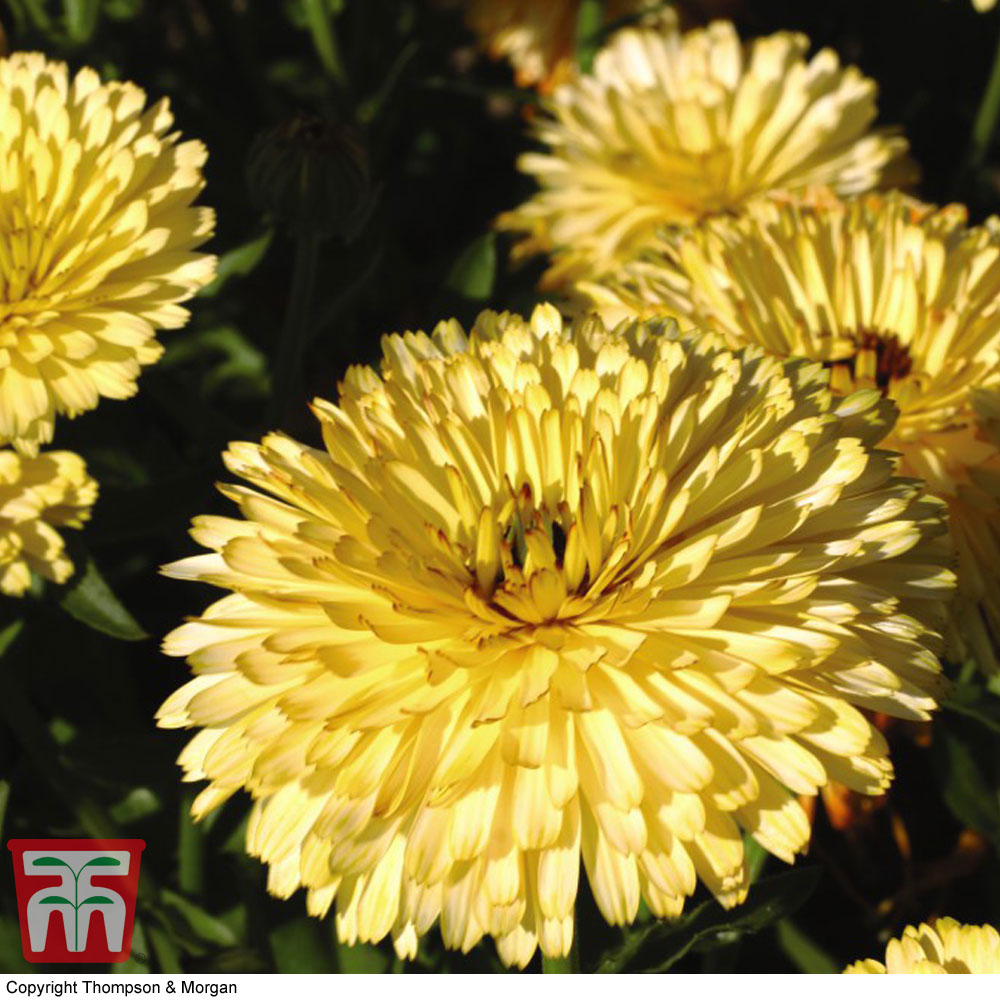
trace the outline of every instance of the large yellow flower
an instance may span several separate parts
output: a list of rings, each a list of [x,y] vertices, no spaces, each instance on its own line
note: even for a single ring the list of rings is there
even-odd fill
[[[75,416],[96,406],[101,396],[120,399],[134,394],[140,366],[154,363],[163,351],[155,339],[155,328],[176,328],[186,323],[187,311],[179,306],[211,278],[215,259],[193,251],[211,235],[214,221],[211,209],[191,207],[203,184],[204,147],[198,142],[180,143],[165,99],[146,109],[144,92],[130,83],[101,83],[93,69],[83,69],[70,81],[66,66],[36,53],[19,53],[0,61],[0,439],[31,455],[52,438],[55,415]]]
[[[890,171],[899,177],[907,146],[904,138],[869,128],[876,116],[876,85],[853,67],[842,69],[835,53],[827,48],[807,61],[808,40],[800,34],[780,33],[743,45],[730,22],[718,22],[686,34],[637,28],[618,32],[596,58],[593,73],[559,89],[534,125],[535,136],[548,150],[521,156],[520,168],[535,178],[541,188],[528,202],[499,219],[500,228],[528,234],[515,250],[520,257],[547,251],[554,259],[542,283],[553,288],[574,277],[593,277],[617,270],[664,224],[690,224],[705,216],[737,209],[772,188],[798,192],[823,183],[842,193],[862,192],[885,182]]]
[[[492,934],[506,963],[525,965],[536,950],[561,956],[570,946],[581,855],[599,908],[611,924],[631,922],[642,897],[655,915],[676,916],[699,877],[727,907],[742,901],[747,888],[741,829],[787,862],[808,843],[809,824],[797,800],[834,778],[864,793],[880,793],[892,779],[884,740],[853,705],[924,719],[939,681],[935,633],[951,583],[940,503],[893,473],[891,456],[870,446],[887,432],[892,408],[872,391],[835,401],[821,365],[786,364],[757,350],[735,355],[706,337],[693,344],[642,324],[607,332],[596,318],[569,330],[548,305],[530,318],[484,312],[468,338],[453,320],[426,334],[385,337],[383,371],[353,368],[341,388],[340,403],[316,402],[326,450],[311,449],[279,434],[229,448],[226,464],[251,487],[224,487],[244,518],[199,517],[192,535],[212,552],[167,566],[167,575],[206,582],[233,592],[166,637],[165,652],[187,658],[198,675],[163,704],[160,725],[201,728],[180,757],[188,780],[209,780],[194,807],[201,815],[244,787],[256,798],[246,846],[270,865],[270,891],[283,897],[304,885],[310,912],[321,915],[337,898],[339,935],[347,942],[392,936],[404,956],[437,919],[447,947],[466,949]]]
[[[851,974],[1000,974],[1000,935],[992,926],[963,925],[950,918],[940,918],[931,925],[924,923],[919,928],[908,926],[900,938],[891,940],[887,946],[885,963],[870,959],[859,961],[847,967],[843,972]]]
[[[964,210],[955,205],[937,212],[899,195],[873,195],[820,209],[764,202],[742,218],[712,220],[686,233],[666,234],[647,254],[605,285],[582,284],[583,293],[610,318],[634,314],[669,315],[722,332],[731,347],[755,343],[783,357],[798,356],[822,362],[832,370],[832,386],[841,393],[863,385],[884,390],[900,406],[900,418],[885,446],[903,453],[903,474],[925,478],[931,491],[948,501],[959,562],[959,600],[955,602],[952,634],[955,656],[973,655],[988,672],[999,670],[995,641],[1000,638],[1000,442],[982,431],[974,409],[974,392],[1000,392],[1000,227],[966,228]]]
[[[72,575],[74,566],[66,554],[63,540],[56,529],[64,527],[80,528],[89,517],[91,508],[97,497],[97,484],[87,473],[83,460],[73,452],[59,451],[43,453],[35,457],[23,457],[8,448],[0,451],[0,592],[10,596],[21,596],[30,587],[32,571],[54,582],[63,583]]]
[[[573,76],[581,0],[449,0],[450,4],[463,6],[466,23],[492,58],[509,60],[514,70],[515,82],[520,86],[537,86],[544,92]],[[649,0],[609,0],[605,5],[604,16],[606,21],[637,13],[650,6]]]

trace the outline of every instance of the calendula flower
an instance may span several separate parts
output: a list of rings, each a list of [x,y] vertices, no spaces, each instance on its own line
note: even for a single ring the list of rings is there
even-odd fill
[[[887,945],[885,963],[871,959],[855,962],[843,971],[848,974],[1000,974],[1000,935],[994,927],[961,924],[951,918],[940,918],[933,923],[907,927],[900,938],[891,940]]]
[[[213,231],[213,212],[191,205],[204,185],[201,169],[207,153],[200,142],[179,142],[166,100],[147,108],[144,91],[129,83],[101,83],[93,69],[83,69],[70,80],[66,66],[36,53],[19,53],[0,61],[0,441],[31,455],[52,438],[56,414],[75,416],[96,406],[101,396],[119,399],[133,395],[140,367],[155,362],[162,352],[154,329],[182,327],[189,314],[178,304],[192,296],[213,274],[214,258],[193,252]]]
[[[513,69],[517,86],[536,86],[545,93],[574,75],[578,20],[582,0],[546,0],[542,3],[532,0],[450,0],[463,6],[465,22],[492,59],[508,59]],[[604,18],[606,22],[641,12],[651,6],[648,0],[609,0],[604,6]]]
[[[97,497],[97,483],[88,475],[82,457],[67,451],[46,452],[34,457],[24,457],[9,449],[0,450],[0,592],[9,596],[20,596],[30,587],[32,571],[57,583],[63,583],[72,575],[74,568],[65,551],[64,542],[57,529],[65,527],[81,528],[89,517],[91,508]]]
[[[598,907],[613,925],[631,922],[642,898],[657,916],[676,916],[699,877],[726,907],[739,903],[747,891],[741,830],[787,862],[808,842],[809,825],[797,799],[835,778],[865,793],[879,793],[891,779],[884,740],[853,705],[925,718],[939,681],[935,630],[950,583],[940,504],[894,473],[892,456],[871,447],[887,431],[892,409],[873,391],[835,401],[821,366],[782,362],[758,350],[734,354],[706,337],[693,343],[639,323],[608,332],[596,318],[567,329],[553,306],[531,316],[483,313],[468,337],[453,320],[426,334],[385,337],[382,373],[354,367],[341,387],[339,404],[316,402],[326,449],[312,449],[279,434],[229,447],[227,467],[251,485],[223,487],[244,517],[198,517],[192,535],[212,552],[167,566],[167,575],[206,582],[232,592],[166,637],[166,653],[187,657],[197,676],[162,705],[160,725],[201,728],[179,759],[189,781],[208,780],[194,807],[202,815],[243,787],[255,798],[247,849],[270,865],[270,891],[283,897],[304,885],[310,913],[323,914],[336,896],[338,934],[346,943],[392,936],[400,955],[413,956],[420,936],[438,919],[446,946],[466,950],[492,934],[506,963],[524,966],[536,951],[563,956],[570,946],[581,856]]]
[[[820,209],[763,202],[741,219],[714,219],[686,233],[665,234],[647,255],[604,284],[582,284],[584,296],[608,316],[665,313],[722,332],[731,347],[754,343],[783,357],[797,356],[821,362],[831,370],[831,386],[841,394],[866,386],[887,393],[900,409],[900,419],[883,445],[902,454],[903,474],[925,478],[931,491],[947,501],[959,563],[959,597],[953,608],[951,635],[955,658],[972,655],[986,671],[1000,670],[995,645],[1000,623],[1000,440],[985,430],[975,408],[976,392],[983,393],[982,407],[1000,387],[1000,227],[967,228],[965,210],[956,205],[937,211],[899,195],[873,195]]]
[[[558,89],[532,127],[545,152],[523,154],[518,164],[541,188],[529,201],[499,219],[500,228],[526,234],[514,250],[517,257],[550,252],[553,262],[543,279],[544,287],[613,272],[630,258],[665,224],[689,225],[706,216],[733,211],[774,188],[799,193],[821,184],[845,194],[865,191],[902,174],[907,144],[902,137],[870,127],[876,116],[876,85],[853,67],[842,68],[835,52],[826,48],[807,61],[808,40],[800,34],[780,33],[743,44],[729,21],[687,33],[634,29],[619,31],[596,57],[593,73]]]

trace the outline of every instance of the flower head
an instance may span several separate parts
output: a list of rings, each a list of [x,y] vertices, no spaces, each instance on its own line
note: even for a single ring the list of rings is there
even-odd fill
[[[550,288],[573,278],[589,278],[613,272],[665,224],[687,225],[709,215],[731,211],[775,188],[798,193],[817,185],[828,185],[840,193],[862,192],[885,182],[890,171],[899,173],[907,146],[904,138],[869,128],[876,116],[876,85],[853,67],[842,68],[834,51],[826,49],[807,61],[808,40],[803,35],[780,33],[743,45],[731,23],[719,22],[688,33],[635,29],[618,32],[596,58],[593,73],[559,89],[534,124],[535,136],[547,151],[522,155],[520,168],[535,178],[541,188],[528,202],[499,219],[501,228],[528,234],[516,249],[519,256],[549,252],[554,260],[543,281]]]
[[[492,58],[508,60],[513,67],[517,86],[538,86],[544,93],[573,76],[580,0],[546,0],[542,4],[536,0],[451,0],[463,6],[466,23]],[[647,0],[610,0],[605,6],[605,21],[611,21],[630,14],[637,14],[650,5]]]
[[[168,575],[210,583],[232,592],[166,637],[165,652],[187,657],[197,675],[160,708],[160,725],[201,728],[180,757],[189,780],[209,780],[195,807],[202,814],[244,787],[256,798],[247,848],[270,865],[270,890],[283,897],[304,885],[310,912],[322,914],[337,896],[339,934],[349,942],[392,936],[403,955],[437,919],[447,946],[465,949],[492,934],[506,963],[525,965],[537,948],[556,956],[569,949],[581,856],[598,905],[611,924],[631,922],[642,898],[657,915],[677,915],[699,877],[726,906],[741,902],[747,890],[741,830],[788,862],[808,841],[809,825],[797,799],[835,778],[864,793],[879,793],[892,778],[884,740],[853,705],[919,718],[932,708],[939,678],[934,629],[951,584],[940,504],[894,473],[892,456],[871,447],[888,430],[893,408],[872,391],[835,401],[821,366],[782,362],[756,349],[734,354],[709,337],[690,342],[641,323],[608,332],[596,318],[566,328],[555,308],[544,305],[530,318],[484,312],[468,337],[453,320],[426,334],[385,337],[382,373],[355,367],[342,384],[339,403],[316,402],[326,449],[311,449],[279,434],[229,447],[227,467],[251,485],[224,487],[244,517],[198,517],[192,535],[211,552],[166,567]]]
[[[0,450],[0,592],[9,596],[20,596],[30,587],[32,571],[57,583],[63,583],[72,575],[74,567],[65,552],[64,542],[57,529],[64,527],[80,528],[89,517],[90,510],[97,497],[97,484],[87,473],[83,460],[74,453],[66,451],[45,452],[35,457],[24,457],[9,449]]]
[[[902,936],[889,942],[886,951],[885,963],[870,959],[859,961],[847,967],[843,972],[851,974],[1000,974],[1000,934],[991,926],[964,925],[950,918],[940,918],[933,923],[907,927]]]
[[[1000,670],[993,641],[1000,636],[1000,586],[995,577],[1000,554],[1000,439],[983,426],[985,411],[977,416],[975,398],[988,410],[990,394],[1000,390],[1000,227],[967,228],[964,209],[954,206],[938,211],[896,194],[873,195],[819,208],[762,202],[740,219],[714,219],[686,233],[666,234],[647,255],[604,284],[584,284],[582,289],[607,317],[666,314],[722,332],[731,348],[753,343],[784,357],[801,357],[821,362],[831,370],[831,386],[841,394],[863,386],[887,393],[899,406],[900,418],[884,445],[903,455],[903,474],[925,478],[932,492],[948,501],[959,564],[959,598],[954,607],[952,636],[957,657],[972,654],[985,670]]]
[[[31,455],[52,438],[55,415],[75,416],[96,406],[101,396],[123,399],[134,393],[140,367],[155,362],[163,351],[155,339],[155,329],[182,327],[188,314],[180,305],[211,278],[215,259],[193,251],[212,234],[213,212],[191,205],[203,186],[204,147],[198,142],[179,142],[166,100],[146,109],[144,91],[129,83],[101,83],[93,69],[82,69],[71,81],[66,66],[36,53],[19,53],[0,61],[0,406],[0,439]]]

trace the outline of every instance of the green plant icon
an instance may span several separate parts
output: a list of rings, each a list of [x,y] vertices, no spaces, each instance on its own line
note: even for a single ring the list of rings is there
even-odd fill
[[[74,897],[72,901],[60,895],[49,895],[40,900],[40,904],[67,904],[74,909],[74,938],[73,951],[79,951],[79,911],[82,906],[89,905],[113,904],[113,900],[103,895],[93,895],[79,901],[79,877],[85,869],[92,867],[119,867],[121,862],[115,858],[103,856],[92,859],[76,870],[67,862],[57,857],[45,856],[34,860],[33,867],[65,867],[72,873],[74,881]]]

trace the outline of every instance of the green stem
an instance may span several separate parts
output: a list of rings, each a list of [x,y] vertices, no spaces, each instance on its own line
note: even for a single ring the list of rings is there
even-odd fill
[[[997,120],[1000,113],[1000,32],[998,32],[997,44],[988,81],[982,95],[971,133],[970,147],[967,159],[967,170],[971,171],[981,166],[985,159],[996,128]]]
[[[313,232],[299,232],[297,236],[291,291],[278,349],[272,398],[268,416],[269,431],[282,422],[301,378],[302,360],[310,331],[309,316],[315,282],[320,238]]]
[[[204,852],[201,827],[195,822],[190,810],[194,797],[193,792],[186,792],[181,795],[180,806],[178,840],[178,884],[181,891],[189,896],[200,897],[203,887]]]
[[[561,957],[550,957],[543,954],[542,959],[542,970],[544,974],[574,974],[579,973],[578,927],[575,927],[572,944],[568,955]]]

